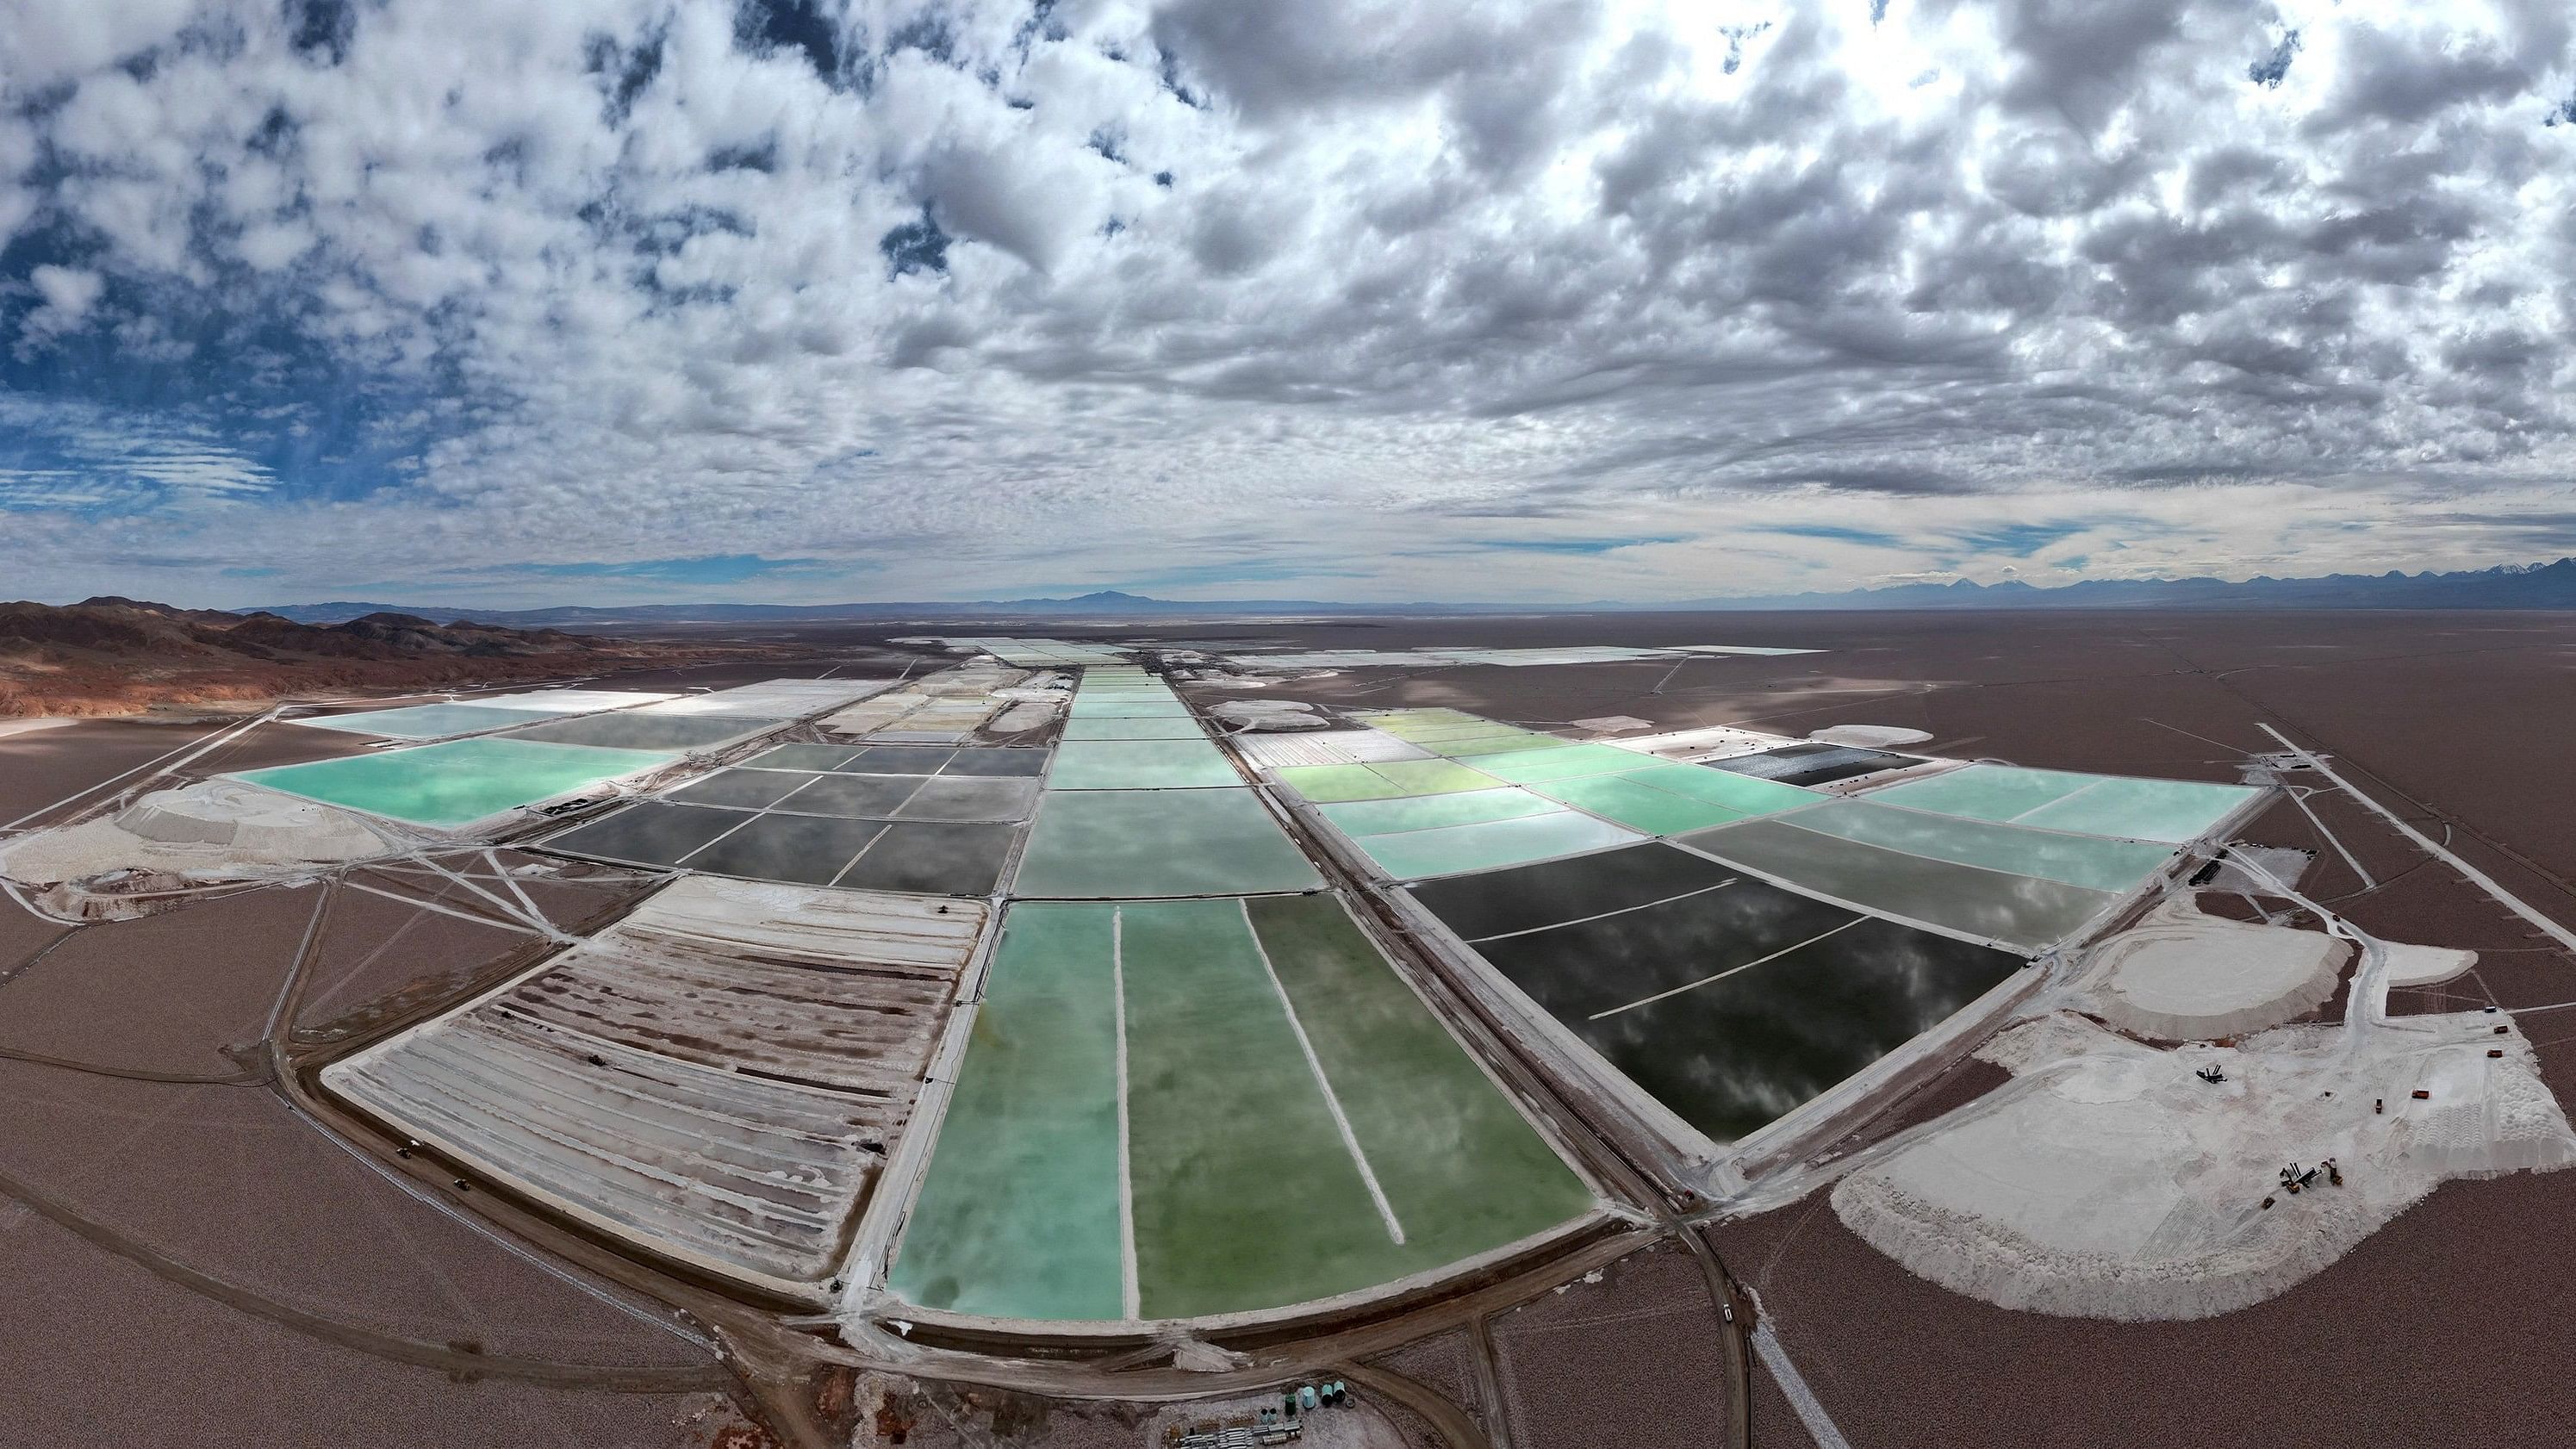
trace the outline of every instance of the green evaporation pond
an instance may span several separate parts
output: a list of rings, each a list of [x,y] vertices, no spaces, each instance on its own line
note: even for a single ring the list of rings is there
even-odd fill
[[[1123,1317],[1123,1268],[1112,906],[1036,903],[1011,908],[994,955],[960,1074],[888,1282],[910,1303],[967,1313],[1039,1319],[1108,1320]]]
[[[1447,1033],[1332,895],[1254,899],[1014,904],[1007,917],[955,1092],[888,1280],[905,1300],[951,1311],[1048,1320],[1124,1318],[1129,1297],[1143,1319],[1255,1311],[1358,1291],[1520,1242],[1592,1209],[1591,1193]],[[1133,1283],[1121,1249],[1132,1222]]]
[[[2051,803],[2103,778],[2080,773],[1973,764],[1934,776],[1894,784],[1868,793],[1867,799],[1909,808],[1995,821],[2007,821]]]
[[[1047,783],[1052,790],[1103,790],[1240,787],[1242,778],[1215,744],[1201,738],[1186,740],[1122,740],[1068,741],[1059,745]]]
[[[2180,844],[2198,838],[2259,792],[2260,787],[2130,778],[2109,778],[2016,818],[2015,824]]]
[[[1433,759],[1369,764],[1283,767],[1276,771],[1278,778],[1311,802],[1331,802],[1385,799],[1496,788],[1500,781],[1475,769],[1449,760]]]
[[[1087,716],[1067,719],[1061,737],[1065,741],[1196,740],[1205,738],[1205,733],[1195,720],[1185,717],[1115,717]]]
[[[1411,731],[1452,729],[1463,725],[1491,726],[1494,722],[1460,711],[1444,709],[1428,709],[1369,713],[1364,712],[1358,716],[1371,726],[1393,733],[1401,734]]]
[[[1517,731],[1507,734],[1494,734],[1459,740],[1424,741],[1422,746],[1444,755],[1480,759],[1517,753],[1563,750],[1574,747],[1572,742],[1536,732]]]
[[[2098,775],[1978,764],[1929,778],[1892,785],[1863,797],[1875,802],[1959,816],[2056,830],[2174,843],[2196,839],[2259,792],[2259,787]]]
[[[1920,856],[2109,891],[2124,893],[2164,866],[2173,853],[2162,845],[2006,825],[1838,799],[1778,818],[1785,823]]]
[[[670,752],[611,749],[516,739],[482,738],[243,772],[232,777],[318,801],[423,825],[452,827],[594,785],[604,780],[654,768],[674,758]]]
[[[1475,767],[1499,778],[1519,783],[1534,783],[1592,775],[1634,771],[1656,765],[1653,757],[1606,745],[1576,743],[1557,749],[1517,752],[1479,757]]]
[[[1405,880],[1522,864],[1634,842],[1641,837],[1628,830],[1571,810],[1549,814],[1359,838],[1358,843],[1393,879]]]
[[[1344,833],[1353,837],[1479,823],[1547,813],[1559,808],[1540,796],[1519,789],[1492,789],[1435,795],[1321,805],[1320,813]]]
[[[1314,1050],[1407,1235],[1400,1268],[1412,1273],[1487,1251],[1545,1230],[1592,1208],[1591,1192],[1488,1079],[1330,895],[1256,899],[1247,906],[1267,955],[1305,1027]]]
[[[1709,828],[1744,818],[1743,814],[1719,805],[1662,790],[1624,775],[1599,775],[1532,785],[1531,791],[1649,834],[1666,835]]]
[[[1666,765],[1628,772],[1626,778],[1655,788],[1721,806],[1742,815],[1756,815],[1803,808],[1834,797],[1786,783],[1695,765]]]
[[[1130,791],[1092,790],[1046,791],[1011,893],[1017,896],[1088,899],[1308,890],[1320,886],[1321,878],[1249,788]]]

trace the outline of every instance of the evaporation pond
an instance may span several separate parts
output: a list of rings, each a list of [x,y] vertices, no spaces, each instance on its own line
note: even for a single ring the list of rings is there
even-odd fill
[[[462,825],[524,805],[579,791],[602,781],[655,768],[672,758],[667,753],[538,742],[512,737],[485,737],[244,772],[234,777],[318,801],[437,828]]]
[[[1739,878],[1737,872],[1725,865],[1665,844],[1648,842],[1620,850],[1423,882],[1410,888],[1412,895],[1463,939],[1470,941],[1533,930],[1622,911],[1720,886]]]
[[[1070,741],[1061,744],[1048,783],[1051,790],[1105,790],[1228,787],[1242,785],[1242,779],[1220,750],[1209,740],[1166,740]]]
[[[1784,823],[1906,853],[2113,892],[2126,892],[2165,865],[2174,852],[2159,844],[2029,828],[1847,800],[1834,800],[1778,818]]]
[[[776,718],[749,718],[727,715],[661,714],[649,707],[557,720],[514,732],[513,739],[608,747],[680,751],[695,750],[761,732],[786,722]]]
[[[2196,839],[2260,792],[2260,787],[2027,769],[1979,763],[1918,781],[1901,782],[1864,797],[1873,801],[1948,814],[2042,828],[2178,844]]]
[[[1723,1145],[1822,1093],[1977,999],[2024,964],[2017,956],[1835,907],[1746,876],[1736,882],[1596,919],[1482,941],[1474,948],[1541,1009],[1686,1123]]]
[[[400,708],[304,718],[292,723],[327,729],[402,739],[430,739],[510,728],[527,724],[531,718],[525,711],[441,703]]]
[[[1321,885],[1320,877],[1249,789],[1046,791],[1012,893],[1031,897],[1106,898],[1309,890]]]
[[[1685,836],[1683,844],[1793,885],[1886,914],[2032,950],[2047,948],[2070,936],[2116,903],[2116,895],[2061,882],[1932,859],[1796,827],[1777,816]]]
[[[1635,841],[1639,836],[1616,825],[1570,810],[1493,821],[1361,837],[1356,841],[1391,878],[1402,880],[1496,868],[1606,848]]]
[[[1032,1319],[1155,1319],[1263,1310],[1361,1290],[1521,1242],[1579,1217],[1594,1205],[1590,1193],[1422,1005],[1332,895],[1270,899],[1016,904],[1007,919],[955,1092],[891,1273],[891,1287],[910,1302],[951,1311]]]

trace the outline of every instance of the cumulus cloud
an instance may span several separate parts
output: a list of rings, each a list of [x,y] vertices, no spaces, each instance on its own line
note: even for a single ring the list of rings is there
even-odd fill
[[[82,444],[24,457],[0,505],[80,594],[117,558],[150,557],[169,591],[212,590],[258,537],[278,590],[423,580],[420,559],[485,570],[722,555],[815,560],[881,597],[1172,578],[1217,595],[1232,577],[1356,597],[1668,597],[1830,586],[1925,571],[2033,577],[2468,565],[2572,547],[2576,127],[2548,125],[2576,86],[2564,5],[2202,0],[2145,8],[2034,0],[1901,0],[1894,5],[1589,0],[1452,8],[1347,0],[1264,7],[1207,0],[570,0],[21,2],[0,17],[0,397],[65,438],[124,408],[209,450],[181,488]]]
[[[33,342],[79,327],[105,289],[105,278],[96,272],[75,270],[53,265],[37,265],[29,273],[29,281],[42,304],[26,315],[21,326],[22,335]]]

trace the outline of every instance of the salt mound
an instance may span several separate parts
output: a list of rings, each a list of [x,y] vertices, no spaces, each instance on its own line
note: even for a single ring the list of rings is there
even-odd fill
[[[0,875],[33,886],[52,886],[128,870],[175,878],[188,883],[255,878],[282,868],[379,856],[405,848],[402,842],[357,814],[242,782],[216,779],[146,795],[116,815],[33,833],[0,846]]]
[[[2429,986],[2452,980],[2473,967],[2479,955],[2473,950],[2392,943],[2382,943],[2387,959],[2382,979],[2385,986],[2392,988]]]
[[[1303,702],[1279,700],[1240,700],[1221,703],[1212,707],[1211,714],[1250,731],[1286,731],[1326,728],[1332,721],[1314,713],[1314,706]]]
[[[1916,728],[1878,725],[1853,724],[1830,727],[1812,732],[1807,738],[1812,741],[1859,748],[1878,749],[1928,742],[1932,737],[1931,733]]]
[[[2147,915],[2140,924],[2097,945],[2083,983],[2088,1005],[2113,1026],[2138,1035],[2177,1041],[2211,1040],[2280,1025],[2322,1004],[2333,994],[2351,949],[2347,943],[2321,933],[2228,920],[2199,913],[2187,894],[2179,894]]]
[[[2267,1299],[2310,1277],[2445,1180],[2576,1164],[2576,1135],[2537,1072],[2531,1046],[2500,1017],[2481,1013],[2406,1018],[2354,1035],[2339,1027],[2285,1027],[2237,1046],[2155,1050],[2063,1012],[2010,1030],[1980,1053],[2016,1072],[2016,1081],[1902,1138],[1835,1188],[1830,1201],[1853,1232],[1919,1276],[1990,1304],[2051,1314],[2136,1321],[2207,1318]],[[2283,1164],[2316,1165],[2332,1158],[2344,1183],[2320,1172],[2304,1192],[2289,1194],[2278,1179]],[[2214,1066],[2226,1079],[2212,1084],[2194,1073]]]

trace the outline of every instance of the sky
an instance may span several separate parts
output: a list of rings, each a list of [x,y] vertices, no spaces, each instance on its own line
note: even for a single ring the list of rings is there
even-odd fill
[[[1013,598],[1112,587],[1170,597],[1641,603],[1892,583],[2469,569],[2576,553],[2576,55],[2567,0],[1851,0],[1398,4],[1375,0],[875,4],[860,0],[6,0],[0,47],[0,594],[63,601],[103,592],[225,607],[351,599],[422,605]]]

